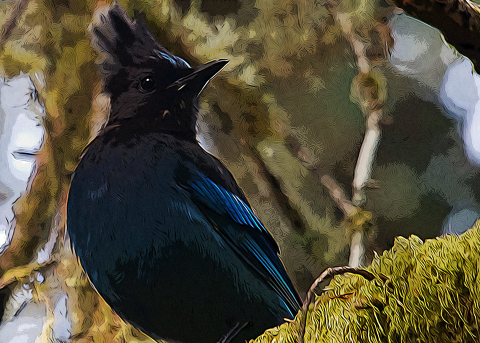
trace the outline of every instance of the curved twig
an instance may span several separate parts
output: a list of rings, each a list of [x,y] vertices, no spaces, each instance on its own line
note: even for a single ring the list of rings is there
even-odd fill
[[[376,277],[374,275],[366,270],[358,268],[344,266],[342,267],[335,267],[326,269],[315,281],[311,286],[308,292],[305,300],[302,307],[302,312],[300,320],[299,335],[298,343],[303,343],[304,341],[305,330],[308,310],[310,304],[311,304],[315,294],[315,290],[321,282],[325,280],[328,277],[332,277],[336,275],[341,275],[347,273],[357,274],[362,276],[366,279],[370,281]]]

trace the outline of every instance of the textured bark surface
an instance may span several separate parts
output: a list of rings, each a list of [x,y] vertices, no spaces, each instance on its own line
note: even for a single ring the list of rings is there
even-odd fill
[[[404,10],[409,14],[438,29],[443,33],[446,41],[457,49],[462,54],[469,58],[472,62],[477,72],[480,70],[480,6],[467,0],[393,0],[393,3]]]

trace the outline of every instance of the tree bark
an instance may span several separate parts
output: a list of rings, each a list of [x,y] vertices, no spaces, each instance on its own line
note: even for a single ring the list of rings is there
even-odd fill
[[[440,30],[444,36],[446,41],[454,47],[462,54],[471,60],[476,71],[480,70],[480,6],[467,0],[393,0],[394,4],[402,9],[407,13],[432,26]]]

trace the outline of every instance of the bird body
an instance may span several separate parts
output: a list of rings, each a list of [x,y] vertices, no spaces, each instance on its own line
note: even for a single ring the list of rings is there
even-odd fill
[[[143,42],[142,54],[131,57],[131,62],[113,66],[104,63],[105,69],[116,70],[105,78],[105,88],[111,95],[111,111],[110,118],[103,132],[89,144],[74,174],[68,200],[68,229],[74,250],[95,288],[111,307],[125,319],[155,337],[184,342],[215,342],[227,334],[225,341],[241,342],[255,337],[268,328],[281,324],[284,318],[293,318],[299,308],[300,300],[279,258],[277,245],[253,212],[247,200],[231,174],[221,162],[201,148],[195,138],[196,98],[207,82],[227,62],[217,61],[193,69],[179,58],[170,54],[155,42],[144,28],[130,21],[118,4],[113,4],[103,15],[102,26],[94,26],[94,31],[101,47],[122,62],[117,50]],[[114,32],[117,36],[110,40],[105,32]],[[132,40],[131,35],[143,35]]]
[[[236,324],[253,323],[252,327],[248,327],[238,336],[245,339],[253,338],[267,328],[281,324],[283,317],[292,318],[292,314],[281,299],[266,283],[259,280],[254,270],[240,260],[211,222],[192,200],[190,194],[178,180],[176,176],[184,178],[200,171],[225,187],[235,185],[233,178],[218,160],[206,153],[196,144],[179,140],[164,134],[149,134],[137,137],[133,136],[121,144],[115,141],[101,142],[112,136],[116,138],[122,135],[120,127],[89,147],[77,170],[69,204],[69,216],[76,218],[75,228],[82,228],[81,232],[70,232],[78,256],[96,288],[112,308],[148,332],[183,342],[216,342]],[[192,335],[198,335],[199,340],[191,340]],[[101,150],[95,150],[96,144],[101,145]],[[74,199],[82,200],[78,205]]]

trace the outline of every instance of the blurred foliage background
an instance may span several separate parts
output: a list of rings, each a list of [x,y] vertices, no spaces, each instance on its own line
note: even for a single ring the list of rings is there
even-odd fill
[[[280,245],[282,259],[299,292],[304,295],[313,281],[326,267],[346,265],[351,257],[355,233],[360,233],[361,262],[368,263],[375,254],[391,247],[395,237],[415,234],[423,239],[440,235],[449,214],[458,202],[466,201],[477,209],[480,194],[478,169],[467,160],[456,122],[444,114],[437,104],[426,101],[415,93],[416,83],[393,70],[387,57],[393,45],[388,21],[395,7],[381,0],[192,0],[122,1],[129,14],[145,22],[159,43],[194,66],[224,57],[231,62],[205,89],[200,101],[199,140],[206,149],[221,159],[234,175],[261,219]],[[65,205],[70,179],[83,149],[99,130],[108,112],[108,99],[101,93],[101,82],[95,61],[98,56],[91,47],[86,31],[95,9],[108,2],[77,0],[0,1],[0,27],[4,28],[0,42],[0,75],[9,79],[23,72],[30,76],[47,114],[41,119],[46,132],[44,147],[37,156],[38,171],[28,192],[17,201],[14,207],[17,223],[10,247],[0,256],[0,282],[12,295],[21,284],[32,284],[34,302],[44,302],[47,320],[41,330],[44,339],[58,335],[61,330],[55,326],[59,294],[67,294],[68,331],[75,342],[141,340],[142,336],[122,323],[94,293],[79,268],[65,240]],[[52,237],[55,244],[48,262],[38,262],[37,254]],[[365,132],[371,132],[374,138],[371,145],[364,144]],[[363,142],[367,162],[357,162]],[[46,279],[40,282],[30,276],[39,270]]]

